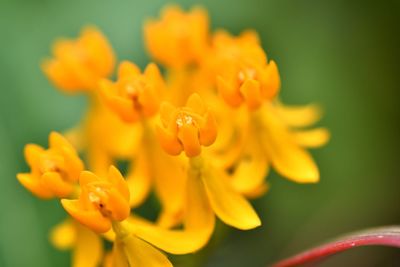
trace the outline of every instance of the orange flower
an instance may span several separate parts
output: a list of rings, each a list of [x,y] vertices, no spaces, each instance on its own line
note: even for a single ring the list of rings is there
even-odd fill
[[[61,40],[56,42],[53,47],[54,58],[45,60],[42,67],[49,80],[54,83],[56,87],[67,92],[87,91],[95,89],[100,78],[108,77],[113,71],[115,63],[115,57],[112,48],[102,33],[95,28],[91,27],[86,27],[81,33],[80,37],[75,40]]]
[[[217,87],[224,100],[233,107],[237,107],[244,103],[252,110],[258,109],[265,99],[270,100],[276,96],[280,87],[280,79],[276,63],[271,60],[268,64],[266,55],[261,47],[256,33],[249,31],[243,33],[237,37],[233,37],[225,32],[221,31],[216,33],[213,39],[212,56],[212,62],[214,71],[217,76]]]
[[[79,174],[83,169],[83,164],[73,147],[68,142],[65,138],[58,133],[52,132],[49,136],[49,144],[50,148],[46,150],[39,146],[34,144],[29,144],[25,146],[25,157],[28,164],[31,169],[31,173],[20,173],[16,175],[21,184],[39,198],[65,197],[71,194],[74,189],[74,183],[78,180]]]
[[[106,232],[111,229],[112,223],[114,221],[123,221],[130,215],[129,198],[130,193],[127,184],[119,171],[115,167],[111,166],[109,169],[108,176],[104,179],[99,177],[88,171],[83,171],[80,176],[79,181],[82,190],[79,199],[72,200],[66,199],[62,199],[61,202],[66,211],[79,222],[97,232],[102,233]]]
[[[160,95],[165,87],[163,79],[157,66],[151,63],[146,68],[143,74],[141,74],[140,70],[135,64],[125,61],[119,65],[118,76],[118,80],[114,83],[105,79],[100,81],[100,91],[103,98],[109,107],[123,119],[128,122],[135,122],[143,116],[146,117],[150,117],[157,113],[160,105]]]
[[[206,48],[208,39],[208,17],[206,11],[201,8],[194,8],[189,12],[185,13],[178,6],[170,6],[163,10],[160,20],[150,20],[146,22],[144,29],[145,41],[148,51],[154,59],[167,66],[173,68],[181,68],[191,64],[196,64],[202,57]]]
[[[201,153],[201,145],[205,146],[209,146],[215,141],[217,134],[216,122],[213,115],[210,112],[205,106],[201,98],[197,94],[193,94],[189,98],[185,107],[177,108],[168,103],[164,103],[161,105],[160,112],[162,126],[158,125],[157,132],[161,145],[166,152],[172,155],[177,155],[184,151],[188,157],[195,157]]]

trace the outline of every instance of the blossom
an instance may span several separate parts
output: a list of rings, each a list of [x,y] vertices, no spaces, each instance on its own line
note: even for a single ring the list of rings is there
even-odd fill
[[[72,267],[94,267],[98,266],[102,259],[103,253],[103,249],[101,237],[91,230],[75,221],[68,219],[53,227],[50,236],[51,243],[57,248],[61,250],[65,250],[69,249],[72,250],[72,256],[71,263]]]
[[[188,100],[185,107],[177,109],[167,102],[163,103],[160,113],[162,125],[157,127],[157,132],[161,145],[168,154],[177,155],[184,151],[188,157],[198,156],[201,151],[201,146],[209,146],[214,142],[217,136],[216,122],[213,116],[205,106],[201,99],[197,94],[193,94]]]
[[[61,198],[70,195],[74,190],[74,183],[78,180],[79,174],[83,169],[83,164],[76,152],[74,148],[63,136],[56,132],[52,132],[49,136],[49,147],[47,150],[35,144],[29,144],[25,146],[25,158],[31,170],[30,173],[19,173],[17,177],[20,183],[31,192],[38,197],[46,199],[56,197]]]
[[[186,67],[191,64],[197,64],[201,59],[207,47],[208,35],[208,17],[206,12],[201,8],[194,8],[189,12],[185,13],[178,6],[169,6],[163,10],[160,20],[148,20],[144,27],[144,35],[147,50],[154,59],[164,65],[171,68],[181,68]]]
[[[54,83],[56,87],[66,92],[90,91],[96,88],[99,79],[108,77],[112,73],[115,62],[115,58],[113,50],[105,37],[100,31],[93,27],[87,27],[82,31],[80,36],[75,40],[63,39],[55,42],[52,50],[54,58],[45,60],[42,66],[44,72],[50,81]]]
[[[158,127],[158,136],[161,144],[165,151],[172,155],[176,155],[183,150],[190,159],[190,167],[188,171],[186,190],[186,202],[198,207],[211,207],[211,211],[217,215],[224,222],[239,229],[253,229],[261,224],[260,219],[247,200],[232,188],[226,173],[222,170],[212,165],[207,159],[200,156],[201,150],[199,145],[211,145],[214,141],[217,134],[216,123],[198,95],[194,94],[189,98],[186,106],[182,108],[176,109],[166,103],[165,107],[165,111],[161,110],[161,118],[163,126]],[[186,217],[190,224],[197,224],[205,220],[202,216],[208,217],[210,214],[206,212],[193,217]]]
[[[161,96],[160,94],[164,93],[165,87],[163,79],[156,65],[154,64],[149,64],[142,75],[139,68],[135,64],[125,61],[119,65],[118,74],[118,80],[114,83],[105,79],[100,82],[100,91],[107,105],[126,122],[137,122],[142,116],[147,117],[154,116],[158,111]]]
[[[115,167],[111,166],[107,177],[102,178],[88,171],[83,171],[79,177],[79,181],[81,189],[81,193],[78,199],[62,199],[61,202],[64,208],[71,216],[84,225],[99,233],[104,233],[111,229],[112,223],[114,221],[122,221],[128,217],[130,213],[129,200],[129,195],[130,195],[128,187],[120,172]]]
[[[265,99],[270,100],[276,96],[280,87],[280,79],[276,63],[272,60],[268,63],[267,57],[259,42],[258,37],[255,32],[249,31],[245,32],[237,37],[233,37],[224,31],[220,31],[214,34],[211,51],[212,55],[210,60],[216,76],[217,87],[221,95],[227,103],[234,107],[238,107],[244,102],[250,110],[254,110],[260,107]]]

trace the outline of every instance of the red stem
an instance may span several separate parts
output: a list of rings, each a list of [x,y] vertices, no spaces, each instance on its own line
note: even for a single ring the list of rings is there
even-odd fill
[[[283,267],[298,266],[302,264],[311,263],[325,258],[336,253],[360,246],[379,245],[383,246],[400,247],[400,226],[389,226],[387,227],[383,227],[365,230],[347,235],[332,241],[298,254],[289,258],[280,261],[272,265],[272,267]]]

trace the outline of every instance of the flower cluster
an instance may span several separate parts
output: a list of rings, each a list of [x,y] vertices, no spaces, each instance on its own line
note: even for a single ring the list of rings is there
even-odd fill
[[[134,63],[125,60],[115,67],[116,58],[109,42],[99,30],[93,27],[84,29],[76,40],[62,40],[55,43],[52,58],[45,61],[42,67],[49,80],[60,90],[67,93],[85,93],[90,100],[88,110],[80,124],[61,135],[55,132],[50,133],[48,150],[32,144],[25,146],[25,156],[31,172],[16,175],[23,186],[40,198],[58,198],[70,217],[52,230],[51,239],[54,245],[61,249],[74,249],[72,266],[135,266],[139,267],[158,266],[172,266],[169,260],[160,250],[174,254],[193,253],[206,245],[214,230],[216,217],[226,224],[245,231],[260,226],[261,222],[248,199],[262,196],[268,189],[267,176],[271,168],[284,177],[299,183],[313,183],[319,181],[319,171],[307,149],[322,146],[329,140],[327,129],[302,129],[315,123],[321,116],[317,106],[287,107],[277,100],[281,84],[277,63],[268,59],[255,32],[247,31],[235,37],[224,31],[210,32],[207,12],[199,7],[186,12],[173,5],[163,10],[161,18],[147,21],[144,27],[145,45],[153,61],[143,71]],[[150,193],[154,191],[161,205],[161,211],[156,221],[147,220],[131,212],[146,201]],[[102,245],[102,238],[114,243],[112,251],[106,251]],[[122,174],[116,167],[121,160],[128,162],[128,168]],[[116,68],[116,80],[109,78]],[[85,165],[80,158],[78,152],[85,156]]]

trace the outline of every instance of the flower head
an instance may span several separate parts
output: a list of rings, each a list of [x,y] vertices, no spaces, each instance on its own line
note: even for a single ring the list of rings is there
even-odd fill
[[[188,157],[193,157],[199,155],[201,152],[201,146],[209,146],[215,141],[217,134],[217,128],[215,119],[211,112],[206,108],[201,98],[197,94],[193,94],[189,98],[185,107],[177,108],[168,103],[163,103],[160,110],[160,113],[162,125],[158,125],[157,132],[161,145],[166,152],[172,155],[177,155],[184,151]]]
[[[49,80],[55,84],[58,88],[67,92],[72,92],[92,90],[97,87],[97,83],[100,78],[105,78],[109,76],[113,70],[115,62],[115,57],[112,49],[107,40],[100,31],[92,27],[87,27],[82,31],[80,36],[75,40],[61,40],[56,42],[53,47],[53,52],[54,58],[45,60],[42,67]]]
[[[79,174],[83,169],[83,164],[75,150],[62,135],[53,131],[49,136],[49,149],[46,150],[38,145],[32,144],[25,145],[25,157],[28,164],[31,169],[31,173],[19,173],[17,177],[21,184],[24,186],[35,195],[40,198],[65,197],[71,194],[74,189],[74,183],[78,180]]]
[[[129,195],[130,195],[128,187],[120,172],[115,167],[111,166],[106,178],[99,177],[88,171],[83,171],[80,176],[79,180],[81,188],[81,193],[79,199],[74,200],[62,199],[61,202],[66,211],[75,219],[93,230],[100,233],[104,233],[111,229],[112,223],[114,221],[122,221],[128,217],[130,213],[129,200]]]
[[[138,120],[142,117],[150,117],[156,114],[158,111],[160,103],[160,94],[163,93],[165,85],[162,77],[157,66],[151,63],[146,68],[143,74],[141,73],[139,68],[135,64],[125,61],[119,65],[118,76],[118,80],[114,83],[105,79],[100,82],[100,91],[104,99],[108,106],[124,120],[128,122],[134,122]]]
[[[149,20],[145,25],[144,29],[146,46],[149,52],[154,59],[169,67],[176,68],[184,67],[188,65],[197,63],[201,58],[206,48],[208,37],[208,17],[206,11],[200,8],[195,8],[186,13],[176,6],[170,6],[163,11],[160,20]]]
[[[211,63],[217,76],[217,87],[221,95],[228,104],[234,107],[238,107],[244,102],[250,110],[254,110],[260,107],[264,100],[270,100],[276,96],[279,90],[280,84],[280,79],[276,63],[272,60],[268,63],[266,54],[261,47],[257,35],[250,31],[242,33],[239,37],[233,37],[225,32],[221,31],[216,33],[213,39],[212,55]]]

